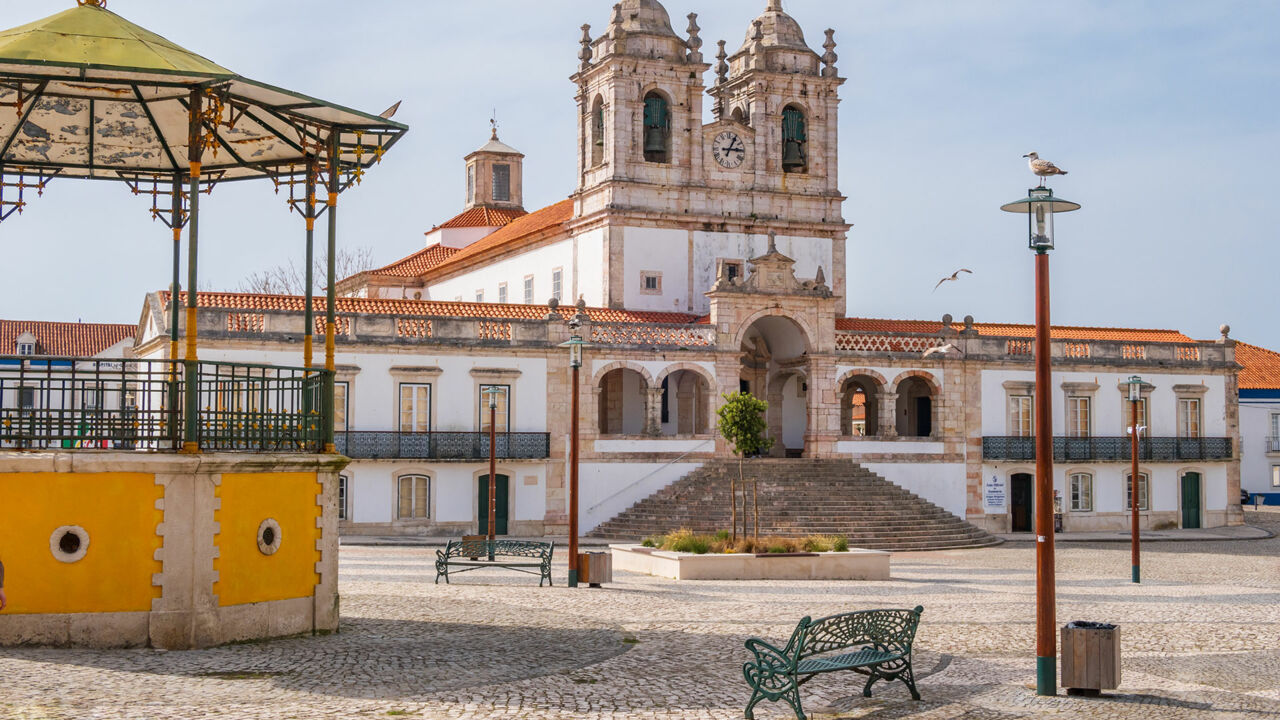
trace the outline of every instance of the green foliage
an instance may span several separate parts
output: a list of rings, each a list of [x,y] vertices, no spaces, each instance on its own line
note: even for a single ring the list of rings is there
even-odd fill
[[[843,536],[839,536],[835,538],[831,549],[836,552],[849,552],[849,543],[847,538]]]
[[[766,552],[773,554],[778,554],[792,552],[791,548],[786,543],[779,543],[777,544],[772,544],[768,545]]]
[[[768,404],[748,393],[737,392],[723,396],[725,402],[717,412],[719,433],[734,449],[736,453],[743,457],[766,451],[772,447],[773,439],[766,436],[767,426],[765,415]]]
[[[662,545],[662,549],[678,552],[698,554],[706,554],[711,548],[713,539],[705,535],[695,535],[691,530],[680,530],[666,536]]]
[[[658,542],[654,538],[650,537],[645,537],[642,542],[642,546],[648,548],[654,548],[658,547]]]
[[[729,540],[731,536],[729,531],[725,530],[720,530],[715,533],[715,539],[722,542]]]

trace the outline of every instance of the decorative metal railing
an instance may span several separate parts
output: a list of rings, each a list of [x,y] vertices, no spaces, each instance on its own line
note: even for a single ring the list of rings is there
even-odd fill
[[[354,459],[434,459],[479,460],[489,458],[490,438],[488,432],[447,432],[405,433],[390,431],[354,431],[335,434],[335,444],[338,452]],[[544,459],[550,456],[549,433],[523,432],[496,433],[494,448],[496,458],[505,460],[520,459]]]
[[[216,362],[194,362],[196,385],[194,437],[189,437],[184,411],[188,382],[183,361],[32,356],[0,356],[0,449],[104,449],[172,452],[182,449],[189,440],[205,450],[255,452],[319,452],[328,413],[323,398],[328,373],[318,369]]]
[[[1230,460],[1233,456],[1231,438],[1220,437],[1182,438],[1172,437],[1154,437],[1139,439],[1139,461],[1166,462],[1201,460]],[[1127,437],[1054,437],[1054,462],[1090,462],[1131,461],[1131,439]],[[1030,461],[1036,459],[1035,438],[1030,436],[989,436],[983,438],[983,455],[985,460]]]
[[[1267,439],[1267,452],[1276,453],[1280,453],[1280,437],[1274,436],[1269,436]]]

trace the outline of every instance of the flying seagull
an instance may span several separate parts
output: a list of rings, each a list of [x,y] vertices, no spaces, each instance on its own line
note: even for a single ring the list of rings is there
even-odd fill
[[[922,357],[928,357],[934,354],[948,355],[953,354],[963,355],[962,351],[952,343],[948,343],[943,345],[927,349],[922,355]]]
[[[954,273],[950,277],[945,277],[938,281],[933,291],[936,292],[936,290],[946,282],[953,281],[958,281],[960,273],[964,273],[973,274],[973,271],[965,268],[961,268]]]
[[[1029,159],[1029,166],[1031,171],[1038,177],[1045,178],[1057,175],[1067,175],[1068,172],[1060,169],[1053,163],[1047,160],[1040,159],[1037,152],[1034,151],[1022,156]]]

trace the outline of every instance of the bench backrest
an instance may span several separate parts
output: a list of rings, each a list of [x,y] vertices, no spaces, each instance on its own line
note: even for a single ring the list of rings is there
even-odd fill
[[[910,651],[923,607],[918,606],[912,610],[896,609],[863,611],[840,614],[814,620],[803,619],[796,631],[800,636],[795,658],[797,662],[806,657],[852,647],[873,647],[882,651],[905,656]]]
[[[549,542],[495,539],[494,544],[494,554],[506,557],[522,557],[541,558],[549,556],[552,551],[553,543]],[[449,541],[446,550],[445,557],[480,557],[489,555],[489,543],[487,539],[472,540],[468,539],[460,541]]]

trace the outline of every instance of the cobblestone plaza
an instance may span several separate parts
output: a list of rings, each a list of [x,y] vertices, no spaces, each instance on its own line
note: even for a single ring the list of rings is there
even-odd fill
[[[1125,543],[1059,544],[1059,620],[1106,620],[1121,625],[1124,656],[1122,687],[1101,699],[1037,697],[1034,693],[1032,545],[1013,542],[991,549],[896,555],[889,582],[678,582],[621,573],[606,590],[566,589],[563,561],[555,569],[557,587],[540,589],[525,576],[490,569],[462,576],[453,585],[433,585],[432,549],[417,547],[344,547],[341,560],[342,630],[339,634],[182,652],[0,649],[0,716],[7,718],[333,718],[406,716],[432,718],[739,718],[748,694],[741,672],[744,639],[753,635],[784,641],[800,616],[879,607],[925,606],[915,657],[922,702],[912,702],[902,684],[877,685],[873,699],[861,698],[859,676],[823,675],[804,687],[805,708],[816,717],[869,718],[1273,718],[1280,715],[1280,540],[1152,543],[1145,547],[1143,585],[1129,584],[1129,550]],[[1250,512],[1249,522],[1280,531],[1280,512]],[[786,706],[758,707],[760,718],[791,718]]]

